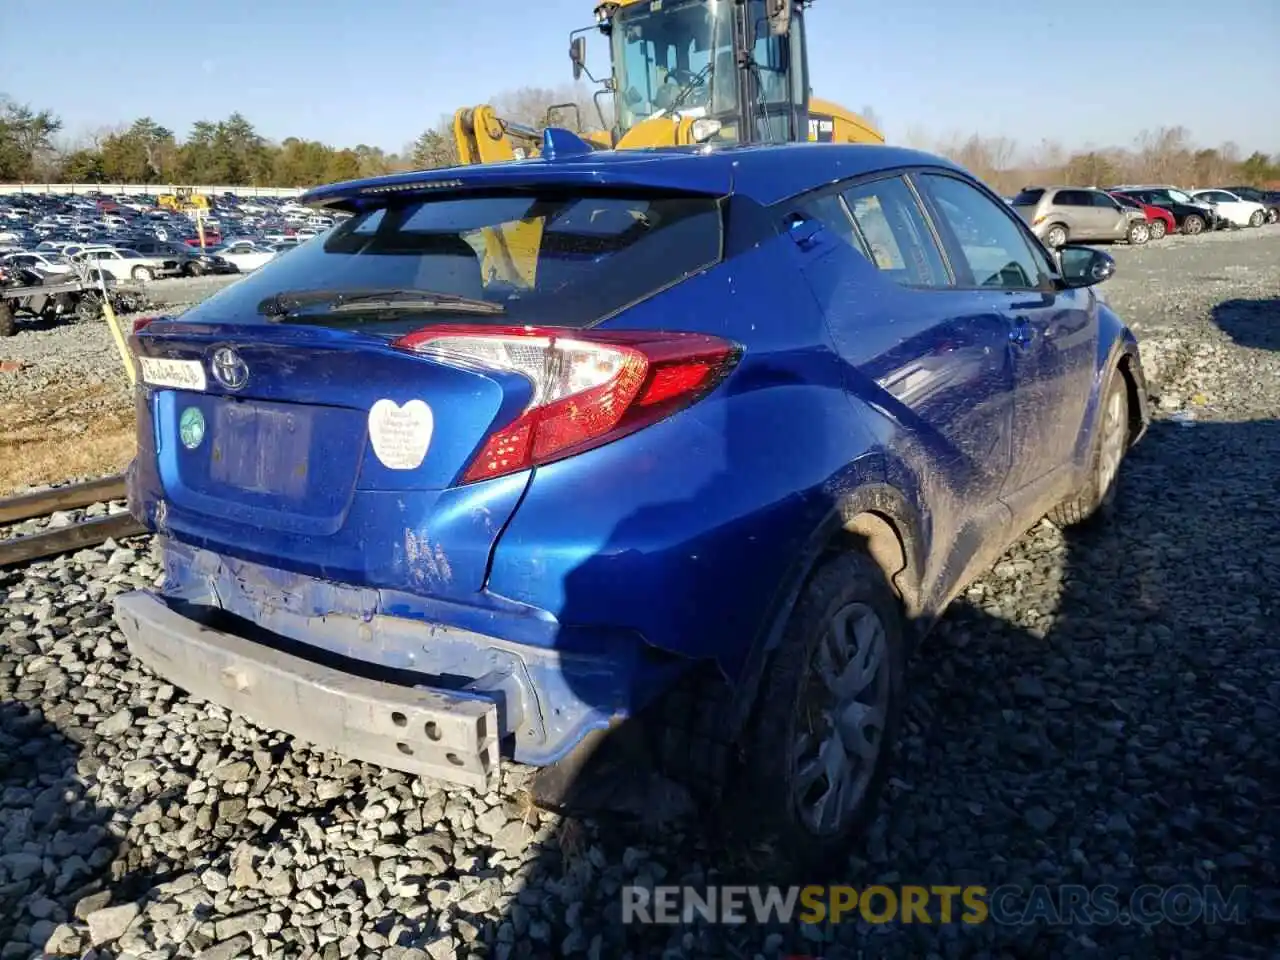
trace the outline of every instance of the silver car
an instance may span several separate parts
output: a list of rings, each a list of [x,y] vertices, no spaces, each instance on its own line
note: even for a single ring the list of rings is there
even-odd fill
[[[1070,241],[1115,241],[1124,240],[1133,245],[1145,244],[1150,238],[1150,227],[1143,212],[1123,207],[1104,191],[1098,189],[1067,186],[1028,186],[1013,199],[1012,207],[1048,247],[1057,248]]]

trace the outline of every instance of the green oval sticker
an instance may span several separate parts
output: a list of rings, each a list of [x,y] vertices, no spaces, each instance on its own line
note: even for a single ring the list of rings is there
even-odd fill
[[[194,449],[199,446],[203,439],[205,432],[205,419],[199,408],[189,406],[181,415],[179,423],[179,435],[184,446],[188,449]]]

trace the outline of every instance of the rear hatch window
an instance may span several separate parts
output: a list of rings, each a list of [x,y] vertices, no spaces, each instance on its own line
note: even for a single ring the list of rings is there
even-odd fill
[[[1034,206],[1040,202],[1044,195],[1045,191],[1041,188],[1026,188],[1019,192],[1014,198],[1012,202],[1012,206]]]
[[[704,196],[591,194],[539,192],[409,200],[359,213],[321,236],[302,244],[182,315],[181,320],[197,323],[260,323],[268,320],[259,310],[267,299],[292,291],[414,290],[491,303],[499,307],[488,317],[473,311],[459,315],[460,321],[583,327],[595,323],[718,262],[722,253],[721,200]],[[388,327],[388,335],[401,326],[422,322],[420,316],[390,319],[372,309],[365,317],[356,312],[301,311],[287,322]],[[431,322],[449,320],[436,310]]]

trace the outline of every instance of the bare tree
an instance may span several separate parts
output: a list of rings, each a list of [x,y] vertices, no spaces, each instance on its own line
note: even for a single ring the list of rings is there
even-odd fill
[[[919,125],[912,125],[907,130],[901,141],[903,145],[914,149],[932,151],[936,145],[934,139],[925,128]]]
[[[570,84],[553,88],[525,87],[502,93],[492,99],[491,104],[501,118],[538,128],[548,125],[562,126],[580,134],[605,128],[612,124],[611,105],[602,97],[600,105],[604,110],[603,126],[590,90],[585,84]]]
[[[874,129],[879,131],[883,134],[884,129],[882,121],[877,112],[872,105],[868,104],[862,107],[859,114],[865,123]]]
[[[1147,178],[1160,183],[1173,183],[1186,182],[1192,172],[1192,157],[1189,132],[1183,126],[1157,128],[1155,131],[1145,130],[1137,137],[1138,161],[1141,169]]]
[[[1104,152],[1093,150],[1073,156],[1067,165],[1065,179],[1072,184],[1095,187],[1103,187],[1114,181],[1116,170],[1111,158]]]

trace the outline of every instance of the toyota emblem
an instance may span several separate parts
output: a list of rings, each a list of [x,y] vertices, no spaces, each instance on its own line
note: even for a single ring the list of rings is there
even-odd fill
[[[229,347],[221,347],[214,352],[211,365],[213,374],[217,381],[227,388],[233,390],[238,390],[246,384],[249,376],[249,371],[246,363],[234,349]]]

